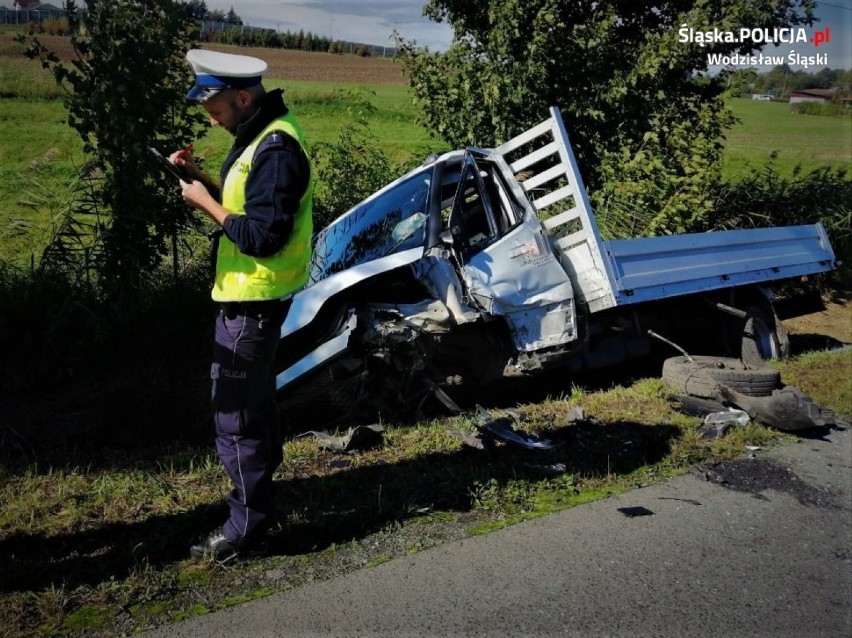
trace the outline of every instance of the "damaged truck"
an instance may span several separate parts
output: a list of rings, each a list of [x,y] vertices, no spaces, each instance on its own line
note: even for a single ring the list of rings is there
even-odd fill
[[[276,365],[276,384],[283,413],[299,411],[330,426],[378,418],[393,422],[417,418],[428,404],[452,407],[455,388],[487,385],[503,378],[528,376],[559,367],[569,379],[582,373],[649,355],[656,335],[699,352],[740,358],[746,365],[785,356],[790,345],[773,308],[770,285],[786,279],[826,272],[836,267],[834,254],[822,224],[740,230],[604,241],[599,232],[559,109],[553,107],[547,120],[493,150],[470,148],[433,157],[354,207],[316,235],[309,285],[295,295],[282,330]]]

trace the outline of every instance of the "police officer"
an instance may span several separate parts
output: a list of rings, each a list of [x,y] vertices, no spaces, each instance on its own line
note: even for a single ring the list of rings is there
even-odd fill
[[[169,159],[189,172],[193,182],[181,182],[183,199],[213,220],[222,230],[216,253],[215,281],[211,295],[218,305],[211,379],[217,453],[234,486],[228,497],[229,519],[189,547],[193,557],[209,555],[222,559],[239,553],[268,522],[273,507],[272,474],[283,459],[272,366],[291,295],[307,281],[311,247],[313,179],[301,129],[284,103],[281,90],[265,91],[261,80],[267,63],[254,57],[191,49],[186,56],[197,81],[186,97],[203,105],[212,126],[220,125],[234,136],[234,143],[221,168],[220,190],[212,179],[200,172],[188,150],[174,152]]]

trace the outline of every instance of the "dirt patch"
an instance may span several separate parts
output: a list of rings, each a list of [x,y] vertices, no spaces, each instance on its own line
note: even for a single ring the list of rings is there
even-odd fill
[[[852,291],[833,295],[824,299],[825,309],[812,313],[782,321],[783,326],[791,336],[791,343],[795,354],[806,351],[829,348],[852,343]]]
[[[204,48],[225,52],[258,57],[266,61],[269,66],[267,77],[280,80],[328,81],[346,83],[369,84],[396,84],[403,85],[407,83],[400,66],[390,58],[372,57],[361,57],[353,55],[335,55],[326,53],[264,48],[239,47],[215,44],[205,44]]]
[[[830,492],[812,487],[800,479],[793,471],[765,458],[746,458],[717,465],[711,468],[700,468],[695,472],[706,480],[739,492],[751,493],[756,499],[771,500],[762,493],[769,490],[787,493],[795,497],[802,504],[815,507],[832,508],[837,507]]]
[[[391,84],[406,85],[407,81],[402,72],[400,65],[390,58],[374,57],[364,57],[348,54],[335,55],[326,53],[254,47],[242,47],[209,43],[202,46],[207,49],[263,58],[269,66],[267,77],[278,80],[319,81],[365,84]],[[39,40],[63,62],[73,61],[77,57],[69,37],[44,35],[39,35]],[[14,42],[14,32],[0,33],[0,56],[24,59],[24,47]]]

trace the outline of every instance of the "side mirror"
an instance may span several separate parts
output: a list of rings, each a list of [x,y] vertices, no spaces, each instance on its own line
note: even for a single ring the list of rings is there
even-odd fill
[[[452,231],[449,229],[445,229],[440,233],[439,238],[442,244],[447,247],[453,247],[454,243],[454,239]]]

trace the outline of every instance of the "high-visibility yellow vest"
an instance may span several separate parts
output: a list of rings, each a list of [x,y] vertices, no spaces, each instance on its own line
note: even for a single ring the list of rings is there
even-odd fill
[[[253,257],[242,253],[233,241],[224,234],[220,240],[217,255],[215,279],[212,296],[215,301],[257,301],[281,298],[301,288],[307,281],[311,254],[313,174],[312,169],[309,184],[300,201],[291,234],[283,248],[274,255],[267,257]],[[229,170],[222,188],[222,206],[231,213],[245,214],[246,193],[245,186],[255,153],[260,143],[271,133],[278,131],[285,133],[296,139],[304,151],[304,139],[300,126],[289,113],[269,124],[242,153]]]

